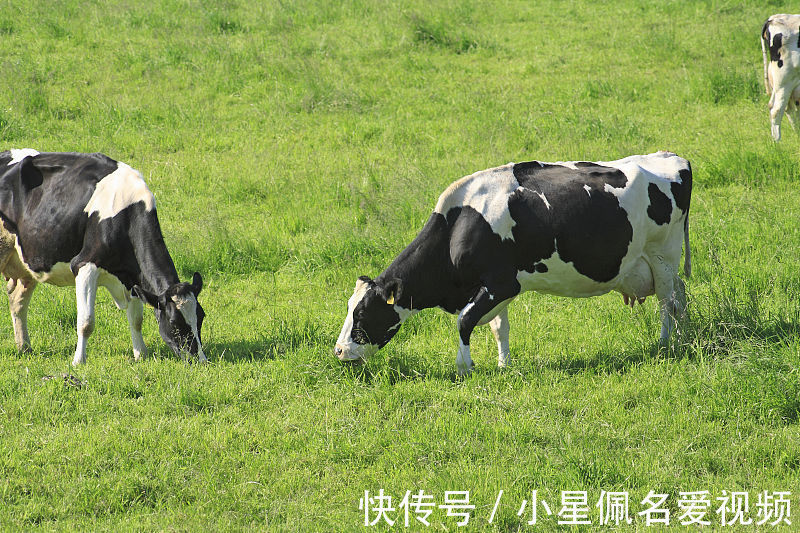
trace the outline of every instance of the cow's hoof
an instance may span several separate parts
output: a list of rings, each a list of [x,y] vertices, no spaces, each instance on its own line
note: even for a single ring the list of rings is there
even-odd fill
[[[33,352],[32,348],[30,344],[25,344],[21,346],[18,346],[18,352],[21,354],[30,354]]]

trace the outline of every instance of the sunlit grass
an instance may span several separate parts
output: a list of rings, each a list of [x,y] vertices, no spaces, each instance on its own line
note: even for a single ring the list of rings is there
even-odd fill
[[[39,287],[29,317],[34,354],[17,355],[8,314],[0,316],[0,521],[7,529],[176,530],[355,530],[364,522],[358,498],[381,488],[396,497],[422,489],[440,499],[447,490],[471,490],[473,530],[517,531],[528,520],[515,514],[532,489],[556,503],[561,490],[589,490],[594,522],[600,490],[630,490],[633,512],[648,491],[751,491],[800,490],[800,386],[800,200],[796,192],[800,138],[788,127],[780,145],[771,142],[761,81],[760,25],[770,13],[794,11],[789,4],[743,5],[726,2],[452,2],[223,2],[187,1],[79,3],[7,2],[0,12],[0,134],[6,147],[104,152],[141,170],[155,196],[164,235],[183,280],[203,272],[207,367],[181,361],[161,342],[150,310],[144,322],[148,360],[134,364],[125,316],[101,290],[87,366],[71,369],[76,320],[74,290]],[[437,309],[414,315],[390,344],[362,366],[341,365],[331,353],[357,276],[378,274],[420,230],[443,187],[463,175],[514,160],[603,160],[670,149],[691,160],[696,174],[690,221],[693,256],[689,316],[667,350],[656,349],[659,323],[654,300],[630,311],[616,294],[582,301],[525,293],[510,307],[512,367],[498,371],[495,342],[487,328],[476,330],[472,344],[476,372],[467,380],[457,380],[455,318]],[[499,490],[506,494],[493,524],[487,524]],[[455,526],[438,510],[431,527]],[[539,529],[556,529],[555,519],[542,517]]]

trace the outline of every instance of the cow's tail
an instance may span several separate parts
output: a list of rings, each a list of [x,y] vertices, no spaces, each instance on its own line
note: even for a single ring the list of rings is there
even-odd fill
[[[769,29],[770,19],[766,20],[763,26],[761,34],[761,44],[763,61],[764,79],[765,88],[768,95],[771,95],[771,89],[769,85],[768,74],[769,57],[768,56],[767,49],[769,45]]]
[[[691,275],[691,252],[689,238],[689,214],[687,210],[686,216],[684,222],[684,245],[685,249],[684,266],[684,274],[688,279]]]

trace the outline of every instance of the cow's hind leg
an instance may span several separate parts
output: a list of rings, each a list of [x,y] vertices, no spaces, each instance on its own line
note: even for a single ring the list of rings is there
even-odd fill
[[[76,285],[77,313],[77,330],[78,340],[75,355],[72,364],[77,366],[86,362],[86,347],[89,337],[93,331],[95,323],[95,305],[99,273],[97,266],[91,263],[87,263],[78,270],[75,281]]]
[[[785,111],[789,101],[790,92],[780,86],[776,86],[773,91],[773,93],[769,103],[770,110],[771,128],[772,136],[775,141],[779,141],[781,137],[781,130],[780,125]]]
[[[659,256],[652,264],[655,290],[659,303],[661,318],[661,324],[660,345],[665,348],[668,344],[670,335],[675,326],[676,318],[682,317],[685,310],[685,287],[683,281],[676,275],[675,270]]]
[[[32,277],[25,277],[20,279],[9,279],[7,286],[10,310],[14,332],[15,342],[18,349],[23,352],[27,352],[31,351],[31,345],[27,325],[27,316],[29,304],[37,283]]]
[[[474,365],[471,358],[469,344],[472,331],[479,325],[484,324],[494,318],[498,310],[502,312],[507,304],[507,300],[515,296],[520,290],[505,290],[491,289],[483,285],[468,304],[463,308],[458,317],[457,324],[459,335],[459,347],[456,360],[459,375],[462,376],[470,373]],[[505,321],[507,326],[507,315]]]
[[[789,101],[787,104],[785,113],[793,129],[797,131],[800,126],[800,87],[796,87],[789,97]]]

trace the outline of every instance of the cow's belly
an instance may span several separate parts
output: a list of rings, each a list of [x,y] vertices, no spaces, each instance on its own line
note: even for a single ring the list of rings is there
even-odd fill
[[[542,262],[548,267],[548,272],[538,272],[530,273],[526,271],[518,271],[517,278],[522,291],[533,290],[539,292],[561,296],[574,297],[590,297],[600,295],[615,290],[632,297],[642,298],[655,294],[653,275],[649,264],[642,256],[632,261],[624,261],[619,275],[608,282],[598,282],[581,274],[569,263],[563,262],[555,255],[549,259]]]
[[[72,272],[69,263],[61,262],[55,264],[51,270],[47,272],[35,272],[27,268],[32,277],[38,282],[59,286],[75,286],[75,277]]]
[[[75,278],[68,262],[58,262],[48,272],[36,271],[32,270],[24,261],[16,235],[8,231],[0,223],[0,272],[8,279],[25,279],[32,278],[38,282],[59,286],[75,286]],[[125,309],[130,298],[130,293],[116,276],[101,268],[97,280],[99,286],[105,286],[111,294],[117,306],[121,309]]]
[[[614,289],[616,277],[608,282],[598,282],[580,273],[569,263],[563,262],[556,253],[551,258],[541,261],[547,268],[547,272],[536,272],[518,271],[517,278],[522,291],[534,291],[561,296],[574,297],[589,297],[604,294]]]

